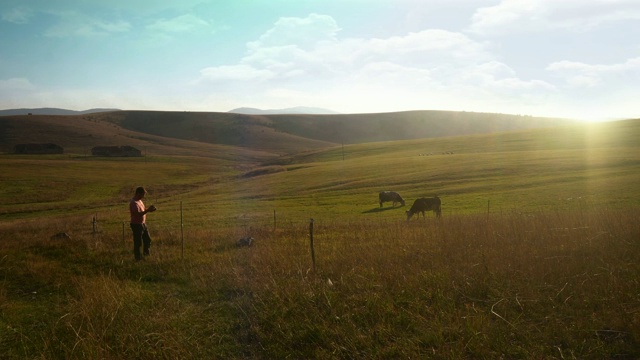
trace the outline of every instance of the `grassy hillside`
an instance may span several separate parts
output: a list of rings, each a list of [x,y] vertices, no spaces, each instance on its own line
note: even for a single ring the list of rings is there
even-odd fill
[[[552,127],[574,123],[570,120],[499,114],[444,111],[407,111],[404,112],[338,115],[272,115],[268,116],[276,129],[305,137],[339,143],[351,144],[372,142],[444,137],[501,132],[535,128]]]
[[[40,358],[94,359],[115,358],[161,359],[180,358],[435,358],[439,359],[518,358],[634,359],[640,357],[640,264],[639,229],[640,119],[620,122],[443,138],[393,141],[318,148],[284,156],[200,156],[214,145],[189,141],[197,153],[174,156],[167,153],[132,159],[102,159],[68,155],[34,156],[0,155],[0,195],[0,353],[7,359]],[[154,238],[151,257],[141,263],[133,261],[126,203],[137,185],[145,185],[151,190],[145,201],[160,208],[147,218]],[[406,221],[404,212],[416,197],[436,195],[443,199],[443,217]],[[378,191],[398,190],[409,203],[404,207],[378,206]],[[237,249],[234,242],[247,234],[255,238],[254,247]],[[310,218],[314,219],[314,265],[310,255]],[[70,239],[51,238],[60,231],[70,234]],[[96,232],[91,222],[97,216]]]
[[[108,114],[102,119],[116,123],[125,128],[158,135],[215,143],[254,147],[260,146],[260,142],[296,142],[300,138],[317,140],[307,148],[314,148],[331,143],[346,144],[466,135],[565,125],[573,122],[568,120],[497,114],[441,111],[417,111],[385,113],[335,115],[288,114],[278,115],[249,115],[226,113],[211,113],[127,111]]]
[[[138,132],[120,127],[110,122],[102,120],[101,114],[93,114],[78,116],[51,116],[47,115],[15,116],[0,117],[0,152],[11,153],[14,145],[24,143],[54,143],[63,147],[66,154],[77,155],[89,155],[94,146],[117,146],[128,145],[136,147],[142,151],[144,155],[195,156],[227,158],[239,158],[251,162],[260,161],[277,155],[267,151],[229,146],[222,144],[211,144],[173,137],[164,137],[151,134]]]
[[[279,154],[296,153],[304,150],[321,148],[336,145],[330,142],[307,138],[275,129],[269,120],[261,116],[224,113],[161,112],[139,111],[124,111],[119,112],[103,114],[99,120],[117,124],[121,127],[139,132],[174,138],[191,140],[205,143],[231,145]]]
[[[82,200],[82,208],[94,201],[102,205],[126,200],[129,190],[139,183],[155,188],[154,197],[175,207],[176,196],[195,205],[213,209],[206,216],[223,220],[249,213],[269,218],[272,211],[279,208],[296,216],[307,217],[312,212],[359,218],[365,211],[368,217],[399,217],[396,211],[376,211],[378,191],[389,189],[398,191],[410,201],[420,196],[440,195],[444,200],[445,213],[485,211],[489,201],[494,210],[517,208],[525,210],[571,208],[576,201],[619,207],[635,204],[639,194],[636,181],[640,159],[636,139],[640,131],[640,121],[632,120],[619,122],[474,136],[373,143],[342,146],[274,158],[240,151],[213,158],[152,156],[135,159],[96,159],[84,157],[55,156],[41,157],[6,155],[2,157],[3,166],[15,170],[1,174],[3,193],[11,199],[0,204],[0,212],[8,215],[23,212],[23,208],[40,209],[72,208]],[[169,184],[178,184],[178,191],[164,190]],[[197,151],[203,152],[211,145],[203,144]],[[51,185],[64,183],[69,190]],[[83,200],[82,188],[91,198]],[[120,176],[110,177],[109,172],[117,172]],[[33,201],[34,196],[47,201]]]
[[[492,133],[533,128],[552,127],[573,122],[567,120],[496,114],[447,112],[443,111],[420,111],[389,113],[340,115],[248,115],[228,113],[161,112],[154,111],[116,111],[72,116],[51,116],[41,115],[0,117],[0,151],[9,152],[14,144],[34,142],[54,142],[72,152],[85,152],[93,146],[104,145],[127,145],[148,147],[157,154],[184,154],[179,148],[195,149],[175,139],[220,145],[233,146],[276,155],[285,155],[331,147],[337,144],[349,144]],[[171,145],[170,149],[158,147],[160,143]]]

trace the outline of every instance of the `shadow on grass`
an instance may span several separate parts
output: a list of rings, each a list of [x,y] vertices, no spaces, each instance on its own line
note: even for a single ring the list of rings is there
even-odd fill
[[[377,213],[386,211],[390,210],[399,209],[402,207],[385,207],[383,208],[377,207],[361,212],[364,214],[373,213]]]

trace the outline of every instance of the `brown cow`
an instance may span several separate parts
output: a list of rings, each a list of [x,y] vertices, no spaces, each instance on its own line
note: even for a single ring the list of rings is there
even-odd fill
[[[434,211],[437,217],[441,217],[441,202],[440,198],[436,196],[432,198],[420,198],[416,199],[410,209],[406,211],[407,216],[407,220],[410,220],[413,215],[417,213],[422,213],[424,219],[426,218],[425,213],[427,211]]]

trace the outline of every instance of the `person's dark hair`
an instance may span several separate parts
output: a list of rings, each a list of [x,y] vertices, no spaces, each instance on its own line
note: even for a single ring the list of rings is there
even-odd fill
[[[146,194],[147,192],[144,187],[141,186],[136,188],[136,194]]]

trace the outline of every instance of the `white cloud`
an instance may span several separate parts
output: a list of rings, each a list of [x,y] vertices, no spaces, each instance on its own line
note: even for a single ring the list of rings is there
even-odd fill
[[[567,109],[580,113],[582,118],[598,120],[616,118],[637,118],[640,110],[637,104],[638,92],[638,84],[640,80],[640,57],[635,57],[619,63],[607,64],[590,64],[572,61],[560,61],[551,64],[545,69],[558,78],[558,95],[554,100],[558,109],[555,113],[567,112]]]
[[[168,20],[164,19],[160,19],[147,26],[147,29],[154,32],[171,33],[186,33],[209,27],[210,23],[192,14],[186,14]]]
[[[284,80],[294,78],[302,80],[323,82],[343,79],[349,77],[362,78],[361,74],[364,70],[374,82],[373,71],[377,72],[376,77],[388,72],[398,73],[401,69],[413,79],[415,73],[423,74],[440,71],[443,77],[451,76],[455,66],[466,66],[493,59],[485,44],[475,41],[463,34],[441,30],[429,30],[381,39],[363,39],[359,38],[339,39],[337,35],[339,29],[333,19],[327,16],[313,14],[304,19],[288,18],[279,21],[258,40],[247,45],[249,53],[239,61],[245,67],[233,66],[224,66],[208,68],[200,72],[209,80],[237,78],[240,70],[248,70],[243,79],[248,80],[253,73],[260,80]],[[270,72],[267,77],[257,69]],[[221,76],[226,72],[230,72],[229,76]]]
[[[490,61],[464,70],[460,76],[460,83],[477,86],[477,87],[486,90],[490,90],[495,93],[510,96],[521,94],[529,98],[540,95],[544,95],[555,91],[555,87],[551,84],[540,80],[523,80],[519,78],[514,70],[505,64],[497,61]]]
[[[394,63],[393,62],[373,62],[365,64],[359,71],[355,72],[351,79],[360,82],[366,83],[366,82],[383,84],[394,83],[402,83],[409,87],[412,85],[420,87],[432,82],[431,73],[430,69],[424,69],[407,67]]]
[[[60,18],[58,22],[46,30],[45,36],[57,38],[66,37],[89,37],[104,36],[113,33],[127,32],[131,30],[131,24],[125,21],[119,21],[111,22],[74,12],[59,12],[55,14]]]
[[[628,20],[640,20],[640,2],[636,0],[565,0],[561,1],[555,0],[503,0],[497,5],[478,9],[472,18],[472,23],[468,29],[470,32],[482,34],[506,34],[516,32],[542,31],[561,28],[573,31],[581,32],[604,23]]]
[[[436,29],[429,29],[423,31],[411,33],[401,36],[396,36],[384,39],[377,39],[357,40],[351,43],[346,42],[342,50],[346,54],[353,52],[352,59],[355,64],[368,63],[371,59],[384,60],[411,67],[434,69],[443,65],[451,66],[472,64],[492,59],[493,57],[485,43],[478,42],[460,33]]]
[[[267,48],[294,45],[300,48],[308,49],[323,41],[334,41],[340,29],[335,21],[331,16],[315,14],[311,14],[307,18],[282,17],[275,23],[273,28],[264,33],[258,40],[248,44],[248,48],[252,50],[263,48]]]
[[[569,86],[581,88],[586,87],[591,88],[599,86],[613,85],[617,87],[629,86],[635,88],[640,81],[640,57],[629,59],[623,63],[607,65],[599,64],[592,65],[579,62],[565,61],[560,61],[551,64],[545,69],[564,79]]]
[[[28,24],[32,17],[33,13],[30,9],[22,7],[18,7],[20,8],[15,8],[8,11],[2,14],[2,20],[8,22],[16,24]]]
[[[274,73],[268,70],[260,69],[255,68],[249,65],[232,65],[228,66],[224,66],[207,68],[201,70],[202,80],[214,82],[239,81],[247,82],[248,81],[263,81],[274,77]]]
[[[347,112],[360,111],[393,111],[399,109],[459,109],[489,111],[498,104],[512,106],[518,102],[534,107],[556,91],[554,85],[541,80],[519,78],[516,71],[497,59],[488,43],[477,41],[462,33],[433,29],[385,38],[339,38],[337,23],[328,17],[314,14],[304,19],[288,18],[284,21],[279,21],[257,41],[248,44],[248,54],[238,64],[212,67],[201,70],[201,78],[198,84],[231,92],[239,88],[236,82],[251,83],[251,88],[243,87],[244,93],[237,95],[239,99],[253,99],[253,103],[239,106],[257,106],[256,102],[274,103],[283,106],[307,105],[325,107]],[[292,36],[275,37],[277,33],[297,34]],[[253,95],[247,96],[247,90]]]
[[[6,80],[0,80],[0,93],[16,91],[29,91],[35,88],[33,84],[29,80],[25,78],[11,78]]]

